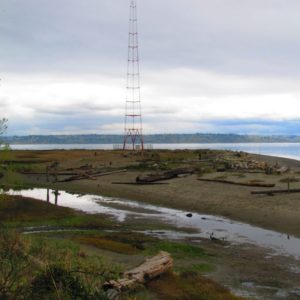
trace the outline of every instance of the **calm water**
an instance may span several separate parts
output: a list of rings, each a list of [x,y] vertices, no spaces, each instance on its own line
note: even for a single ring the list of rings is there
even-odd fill
[[[236,243],[248,243],[265,247],[279,254],[290,255],[296,258],[300,259],[300,239],[295,237],[243,223],[234,221],[226,218],[216,216],[193,213],[191,218],[187,217],[187,212],[180,210],[157,206],[129,200],[91,195],[85,195],[71,194],[61,190],[57,199],[52,191],[48,190],[48,201],[51,203],[84,211],[88,213],[102,213],[110,215],[115,218],[120,222],[124,222],[128,217],[145,219],[154,221],[162,221],[176,226],[179,231],[149,231],[145,233],[164,238],[179,239],[186,238],[198,240],[196,238],[208,238],[211,233],[217,238]],[[40,200],[47,201],[47,189],[33,189],[17,191],[11,190],[5,192],[11,195],[20,195]],[[182,232],[181,228],[190,228],[199,231],[196,233],[186,233]]]
[[[300,143],[241,143],[237,144],[227,143],[215,143],[211,144],[153,144],[153,149],[169,149],[173,150],[178,149],[220,149],[228,150],[243,151],[253,153],[260,154],[283,157],[295,159],[300,160]],[[11,145],[11,148],[15,150],[44,150],[63,149],[68,150],[73,149],[106,150],[113,149],[113,144],[35,144],[37,145],[31,144],[29,145]]]

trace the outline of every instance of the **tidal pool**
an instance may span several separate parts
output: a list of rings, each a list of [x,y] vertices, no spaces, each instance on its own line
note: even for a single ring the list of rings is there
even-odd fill
[[[275,254],[287,255],[300,259],[300,239],[286,234],[264,229],[244,223],[238,222],[225,218],[217,216],[202,214],[163,207],[147,204],[140,202],[123,199],[106,197],[94,195],[83,195],[70,193],[63,191],[56,191],[36,188],[16,191],[11,189],[4,193],[11,195],[19,195],[49,202],[50,203],[83,211],[87,213],[102,213],[112,216],[120,222],[124,222],[128,218],[139,218],[157,221],[162,221],[177,227],[179,231],[147,231],[146,233],[163,238],[180,239],[188,238],[193,240],[199,238],[209,238],[213,233],[213,237],[237,244],[246,243],[253,244],[273,250]],[[193,229],[197,233],[186,233],[181,229],[185,228]]]

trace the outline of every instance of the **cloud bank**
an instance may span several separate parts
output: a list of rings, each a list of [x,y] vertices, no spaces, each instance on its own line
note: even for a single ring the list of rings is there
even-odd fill
[[[145,133],[206,132],[264,134],[297,134],[299,130],[300,62],[299,58],[300,2],[295,0],[248,0],[242,1],[166,0],[162,2],[157,0],[138,0],[142,85],[142,101]],[[122,0],[107,1],[57,0],[2,0],[0,15],[0,68],[1,72],[0,101],[1,117],[9,118],[9,134],[102,133],[122,133],[125,95],[125,85],[128,18],[129,2]]]

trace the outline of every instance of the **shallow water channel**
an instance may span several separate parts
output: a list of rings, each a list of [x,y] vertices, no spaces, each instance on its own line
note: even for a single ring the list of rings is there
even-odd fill
[[[129,200],[92,195],[84,195],[74,194],[63,191],[56,193],[52,190],[42,189],[35,189],[21,190],[17,191],[13,190],[6,191],[6,194],[13,195],[19,195],[49,202],[58,205],[72,208],[83,211],[87,213],[101,213],[110,215],[120,222],[125,221],[128,217],[145,219],[163,222],[176,226],[179,231],[149,231],[145,233],[156,236],[174,239],[182,239],[187,238],[191,239],[204,238],[209,238],[212,233],[214,237],[238,244],[247,243],[264,247],[272,250],[277,254],[292,256],[300,260],[300,239],[292,236],[234,221],[226,218],[210,215],[201,214],[157,206]],[[186,233],[183,229],[192,229],[198,231],[195,233]],[[190,213],[192,215],[186,216]]]

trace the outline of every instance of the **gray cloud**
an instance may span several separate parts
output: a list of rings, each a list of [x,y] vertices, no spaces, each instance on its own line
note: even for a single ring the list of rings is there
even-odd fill
[[[151,1],[138,1],[141,37],[141,55],[145,69],[152,68],[188,67],[213,70],[222,73],[279,76],[300,75],[299,45],[300,23],[300,1],[258,0],[213,0],[209,1],[201,0],[153,0]],[[60,70],[69,71],[88,70],[94,72],[112,72],[117,68],[122,72],[126,55],[128,9],[128,1],[120,0],[109,1],[83,0],[25,0],[1,0],[2,9],[0,17],[1,69],[5,71],[23,69],[27,71],[40,70]]]
[[[287,130],[294,133],[293,126],[298,129],[298,123],[293,121],[297,116],[300,91],[299,85],[300,67],[300,2],[296,0],[182,0],[138,0],[140,35],[143,109],[146,129],[158,132],[162,127],[166,132],[183,131],[213,131],[225,129],[229,131],[273,130],[283,131],[283,124],[274,121],[287,122]],[[10,127],[12,132],[51,132],[81,130],[88,132],[100,130],[121,132],[123,127],[128,19],[129,1],[125,0],[2,0],[0,14],[0,69],[3,82],[0,87],[0,106],[3,113],[11,118]],[[239,119],[240,124],[225,123],[221,126],[218,120]],[[250,124],[242,122],[242,118],[255,121]]]

